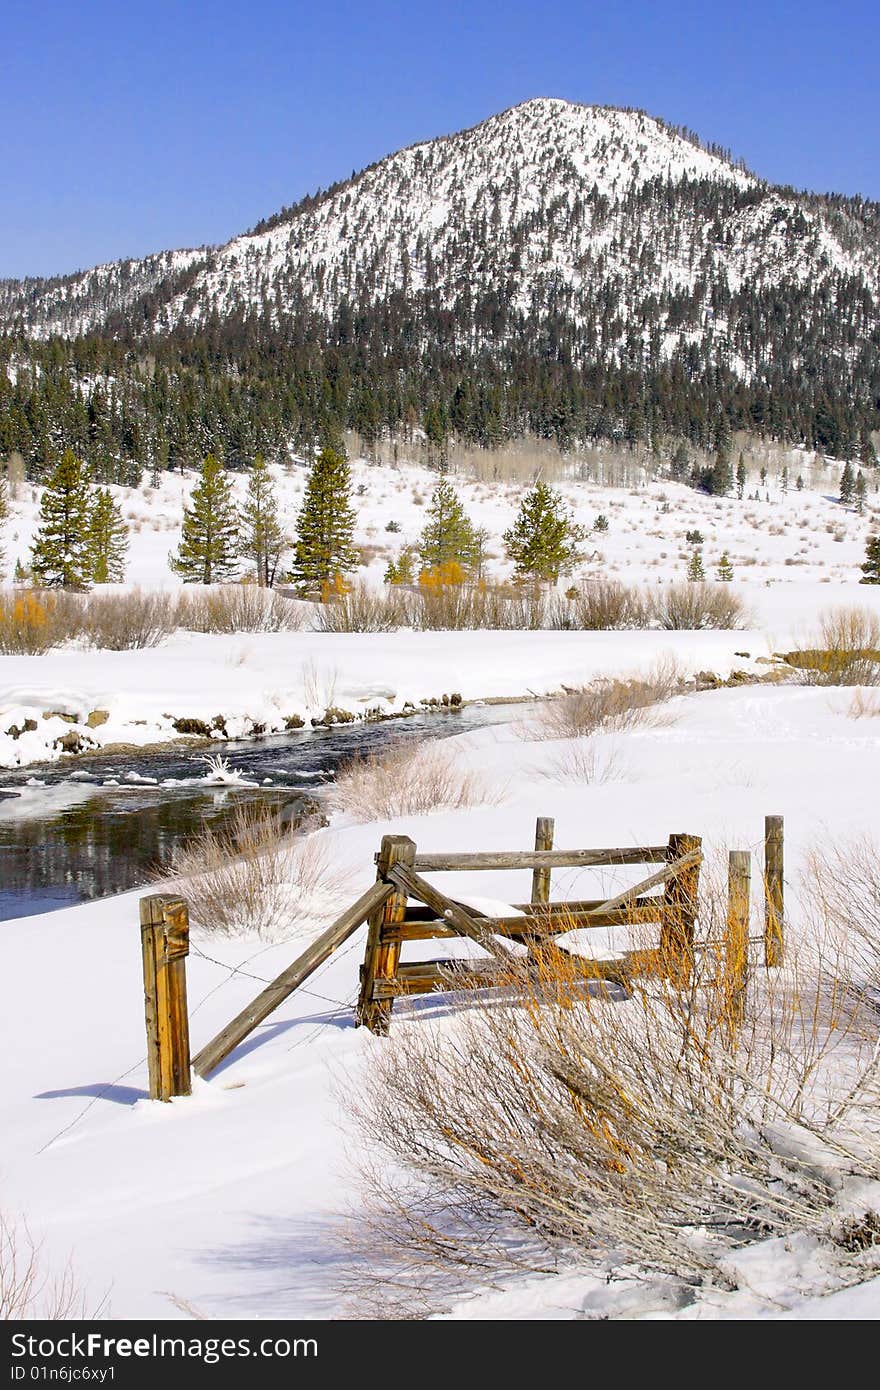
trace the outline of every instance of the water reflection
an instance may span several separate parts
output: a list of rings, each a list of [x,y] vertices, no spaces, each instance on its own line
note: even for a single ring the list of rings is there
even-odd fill
[[[509,709],[472,706],[457,714],[277,737],[253,743],[219,745],[216,749],[258,786],[248,789],[204,786],[204,754],[176,750],[55,765],[38,773],[45,786],[28,786],[33,772],[0,774],[4,785],[19,792],[17,799],[0,800],[0,920],[40,913],[139,887],[149,882],[154,872],[169,865],[175,847],[203,827],[222,823],[242,800],[258,799],[282,807],[300,793],[320,794],[341,762],[355,754],[411,739],[446,736],[510,718]],[[151,786],[129,780],[150,777]]]

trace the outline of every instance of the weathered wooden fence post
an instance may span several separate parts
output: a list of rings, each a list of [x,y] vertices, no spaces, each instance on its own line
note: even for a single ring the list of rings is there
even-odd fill
[[[533,872],[532,879],[531,904],[547,904],[550,900],[551,868],[535,868]],[[553,818],[545,817],[539,817],[536,822],[535,843],[534,847],[536,851],[553,850],[555,822]]]
[[[764,945],[765,966],[769,968],[782,965],[784,957],[784,889],[783,878],[784,856],[784,817],[777,815],[767,815],[765,819],[764,864],[765,908]]]
[[[173,1096],[185,1096],[191,1094],[189,1027],[186,986],[186,959],[189,949],[189,926],[187,905],[184,899],[152,894],[140,899],[140,914],[150,1095],[152,1099],[167,1101]]]
[[[689,985],[693,959],[694,935],[700,867],[697,861],[667,882],[664,891],[664,903],[660,939],[660,951],[663,968],[668,977],[681,989]],[[671,862],[701,848],[701,837],[680,833],[670,835],[666,859]]]
[[[729,1003],[732,1020],[737,1023],[742,1021],[745,1011],[749,961],[748,950],[749,944],[750,889],[751,854],[747,851],[729,851],[727,937],[725,959],[725,990]]]
[[[407,894],[396,889],[384,904],[373,912],[368,920],[367,946],[364,963],[361,969],[361,987],[356,1022],[378,1035],[388,1035],[394,999],[377,1000],[373,998],[373,987],[376,981],[392,979],[396,976],[401,946],[401,942],[384,940],[385,928],[399,925],[404,920],[407,903]],[[377,859],[377,881],[385,880],[390,869],[397,863],[412,867],[416,854],[416,844],[407,836],[385,835]]]

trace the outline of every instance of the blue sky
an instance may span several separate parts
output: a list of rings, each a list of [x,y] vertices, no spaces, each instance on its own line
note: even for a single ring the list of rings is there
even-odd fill
[[[699,0],[491,0],[312,2],[265,0],[164,1],[82,0],[79,4],[5,0],[0,15],[0,87],[6,111],[0,148],[0,276],[60,273],[118,257],[226,239],[300,196],[408,144],[477,123],[496,111],[536,95],[642,108],[725,146],[765,177],[803,187],[880,197],[877,60],[880,49],[880,6],[876,0]]]

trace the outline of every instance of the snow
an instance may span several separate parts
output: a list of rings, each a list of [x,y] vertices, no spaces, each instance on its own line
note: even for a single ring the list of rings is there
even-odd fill
[[[775,473],[760,485],[754,460],[743,498],[711,499],[677,483],[655,481],[627,489],[564,477],[557,484],[577,520],[589,528],[601,513],[610,521],[607,532],[594,532],[578,582],[606,578],[650,586],[683,580],[691,550],[685,533],[698,529],[706,572],[711,578],[725,549],[734,567],[734,584],[746,607],[745,630],[726,632],[604,632],[323,634],[314,632],[244,633],[230,637],[179,632],[157,649],[114,653],[70,646],[38,656],[0,657],[0,767],[15,767],[61,756],[56,742],[75,728],[92,749],[120,743],[139,746],[175,739],[174,721],[185,717],[209,723],[223,714],[228,738],[283,729],[288,718],[320,719],[331,704],[357,715],[400,713],[409,705],[455,693],[466,699],[517,699],[552,693],[598,676],[639,672],[666,655],[675,656],[688,676],[704,669],[725,677],[735,668],[758,673],[769,655],[808,641],[818,612],[844,602],[880,608],[877,586],[855,586],[866,541],[880,518],[875,491],[870,491],[864,516],[836,502],[841,465],[793,449],[775,459]],[[437,474],[416,464],[381,465],[361,459],[353,462],[353,487],[358,516],[356,541],[367,550],[368,562],[358,574],[366,584],[380,584],[387,561],[418,539]],[[131,529],[126,586],[177,589],[181,586],[166,564],[179,542],[181,517],[197,475],[164,475],[158,489],[113,488]],[[454,484],[475,525],[487,529],[487,577],[509,578],[501,537],[517,512],[524,485],[454,477]],[[20,488],[3,540],[9,566],[27,558],[38,512],[40,488]],[[291,530],[301,501],[307,470],[297,463],[273,469],[281,516]],[[87,729],[88,714],[107,710],[107,723]],[[247,478],[236,475],[234,489],[242,498]],[[793,484],[781,488],[783,462]],[[38,728],[14,736],[30,718]]]
[[[339,1317],[356,1260],[345,1241],[357,1219],[367,1153],[348,1106],[377,1049],[392,1045],[352,1026],[363,928],[187,1099],[165,1106],[147,1100],[137,896],[132,894],[3,924],[4,960],[0,993],[3,1122],[2,1208],[25,1217],[51,1270],[72,1261],[91,1307],[105,1297],[114,1318],[217,1317]],[[36,657],[0,657],[0,733],[30,715],[39,728],[0,742],[7,767],[57,755],[52,741],[99,707],[108,721],[87,732],[97,745],[152,743],[175,737],[172,718],[226,716],[230,730],[283,727],[285,716],[321,714],[325,703],[390,712],[454,690],[467,699],[511,699],[641,670],[672,653],[687,672],[767,671],[763,658],[807,639],[823,606],[859,603],[880,611],[880,589],[855,583],[876,510],[862,518],[835,503],[838,468],[791,452],[788,468],[808,485],[785,494],[771,477],[759,501],[711,500],[671,483],[651,483],[628,490],[570,479],[559,484],[582,520],[606,513],[611,523],[587,572],[650,584],[684,578],[686,529],[701,529],[708,568],[726,547],[750,613],[748,629],[731,632],[506,632],[331,635],[306,631],[221,637],[179,633],[153,651],[109,652],[67,647]],[[447,746],[497,793],[498,804],[352,825],[341,810],[315,835],[353,898],[371,883],[380,837],[390,832],[410,835],[424,851],[530,848],[537,815],[554,815],[557,847],[663,843],[673,830],[702,834],[709,864],[718,866],[729,847],[759,850],[766,813],[785,815],[787,876],[793,892],[807,850],[819,839],[856,837],[876,824],[880,718],[854,718],[850,690],[751,685],[682,695],[663,705],[662,719],[593,738],[598,775],[589,783],[564,775],[573,744],[536,738],[541,716],[511,706],[510,721],[451,739]],[[828,1246],[798,1235],[756,1242],[731,1256],[736,1289],[686,1288],[677,1281],[624,1279],[583,1263],[551,1276],[502,1280],[452,1296],[436,1314],[458,1318],[873,1319],[880,1315],[880,1282],[871,1266],[843,1266]],[[296,944],[194,933],[187,976],[194,1050],[216,1033],[331,920],[334,908],[315,897],[311,918],[296,920]],[[388,546],[371,560],[367,576],[376,583],[391,552],[418,534],[435,475],[414,466],[386,467],[357,461],[359,541]],[[173,586],[164,558],[176,546],[180,502],[194,480],[166,478],[159,493],[118,490],[136,525],[127,583]],[[530,891],[529,873],[444,874],[441,886],[479,910],[509,916]],[[499,542],[523,489],[454,479],[472,516],[490,529],[493,574],[504,575]],[[91,795],[86,776],[49,790],[34,775],[18,799],[0,802],[0,817],[35,817]],[[797,1144],[838,1189],[840,1210],[862,1210],[879,1197],[790,1129],[773,1137],[778,1146]],[[611,896],[640,870],[553,871],[553,897]],[[429,999],[396,1005],[394,1029],[455,1029],[455,1013]],[[38,494],[16,500],[5,547],[12,562],[33,526]],[[277,471],[283,508],[292,516],[302,489],[303,469]],[[471,951],[457,940],[407,945],[407,960]],[[593,954],[620,950],[620,933],[590,933]],[[236,778],[234,756],[227,767],[205,768],[205,784]],[[386,540],[383,525],[393,516],[402,528]]]
[[[362,1141],[351,1125],[347,1103],[375,1049],[389,1045],[352,1026],[363,930],[286,1002],[193,1096],[166,1106],[147,1101],[136,894],[5,924],[0,1043],[5,1057],[3,1190],[5,1207],[26,1213],[48,1259],[61,1264],[72,1254],[79,1278],[94,1300],[108,1294],[112,1317],[181,1317],[181,1299],[207,1317],[339,1316],[342,1300],[338,1279],[352,1268],[343,1243],[350,1210],[357,1210]],[[529,846],[536,814],[555,814],[557,845],[656,843],[683,827],[703,834],[710,859],[726,846],[757,847],[767,811],[786,815],[787,872],[793,879],[807,845],[830,829],[843,838],[873,822],[880,757],[880,725],[849,719],[836,691],[753,688],[696,693],[671,702],[672,723],[599,738],[622,753],[619,780],[599,785],[560,785],[538,771],[550,745],[528,741],[512,722],[458,738],[462,756],[504,793],[501,805],[363,826],[346,825],[344,815],[318,834],[350,881],[352,898],[369,884],[380,835],[390,831],[409,834],[426,850]],[[686,1290],[663,1281],[623,1285],[584,1269],[464,1295],[450,1306],[455,1317],[876,1317],[880,1312],[880,1279],[842,1291],[840,1269],[811,1241],[761,1242],[740,1253],[739,1291]],[[199,1047],[291,959],[293,947],[195,934],[188,972],[194,1048]],[[510,915],[510,904],[528,895],[527,874],[510,871],[485,875],[446,874],[442,886],[477,907]],[[624,871],[568,871],[554,873],[554,897],[612,891]],[[454,1019],[399,1003],[393,1028],[454,1027]],[[40,979],[39,1014],[31,990],[20,983]],[[449,943],[423,943],[430,955]]]
[[[525,314],[544,299],[549,280],[573,293],[573,321],[582,320],[585,297],[614,290],[619,320],[603,350],[626,352],[626,321],[645,297],[723,279],[734,293],[746,282],[755,285],[829,283],[837,273],[855,276],[875,295],[880,282],[870,245],[846,244],[819,205],[768,185],[643,113],[538,97],[502,112],[476,127],[396,152],[265,232],[237,236],[223,247],[171,252],[104,266],[58,281],[0,285],[0,313],[22,313],[33,336],[85,333],[159,288],[172,288],[180,270],[191,269],[192,277],[160,310],[159,329],[274,303],[283,307],[291,283],[328,319],[344,299],[355,302],[359,280],[416,294],[426,289],[428,257],[434,268],[442,301],[451,308],[464,279],[476,294],[489,293],[509,275],[507,248],[516,248],[519,285],[513,308]],[[686,228],[651,216],[634,230],[626,195],[654,180],[674,185],[701,179],[753,193],[757,200],[726,215],[722,242],[704,220]],[[486,219],[500,267],[462,255],[460,229]],[[722,320],[711,329],[718,350],[735,370],[743,370]],[[556,209],[550,232],[533,224],[535,212]],[[597,209],[593,197],[609,200]]]

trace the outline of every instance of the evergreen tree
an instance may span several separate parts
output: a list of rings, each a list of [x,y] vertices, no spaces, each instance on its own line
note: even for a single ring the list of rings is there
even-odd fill
[[[863,577],[859,582],[863,584],[880,584],[880,533],[867,541],[866,548],[866,558],[861,567]]]
[[[687,569],[687,579],[692,582],[700,582],[705,580],[705,569],[703,563],[701,549],[695,548],[691,556]]]
[[[847,461],[842,472],[840,482],[840,501],[844,504],[849,504],[853,501],[854,479],[852,467],[849,461]]]
[[[229,578],[234,572],[236,564],[238,521],[230,484],[222,464],[210,453],[202,462],[201,477],[192,494],[190,507],[185,510],[181,540],[177,554],[169,560],[171,569],[187,582],[214,583]]]
[[[272,587],[281,557],[288,543],[278,519],[278,510],[274,487],[268,467],[262,456],[257,454],[252,468],[246,498],[241,515],[241,531],[242,551],[255,564],[258,583],[264,587]]]
[[[804,481],[803,476],[799,474],[796,480],[796,489],[801,492],[804,488]]]
[[[728,493],[734,482],[733,472],[730,460],[730,432],[726,418],[722,415],[716,430],[716,454],[709,478],[709,485],[707,489],[712,495],[723,496]]]
[[[556,582],[560,575],[569,573],[581,559],[578,547],[588,534],[585,529],[575,523],[560,494],[539,481],[524,498],[514,525],[503,534],[508,559],[513,560],[516,578]]]
[[[397,559],[389,561],[384,574],[384,583],[394,585],[410,585],[414,583],[414,563],[415,553],[413,547],[405,547],[400,553]]]
[[[474,562],[478,546],[476,534],[451,484],[444,478],[438,484],[433,493],[427,512],[427,522],[416,545],[421,569],[428,570],[453,562],[468,570]]]
[[[736,480],[737,496],[739,500],[743,499],[745,485],[747,477],[744,456],[741,450],[739,455],[736,474]]]
[[[316,591],[334,580],[337,575],[354,568],[359,560],[353,545],[356,514],[351,502],[351,474],[349,464],[343,452],[326,446],[315,460],[308,482],[302,507],[297,520],[292,574],[299,587],[306,591]]]
[[[722,554],[718,563],[717,578],[719,582],[731,582],[733,579],[733,568],[726,549]]]
[[[45,586],[83,589],[88,587],[92,571],[90,555],[90,476],[87,466],[68,449],[48,474],[40,508],[40,526],[33,541],[31,567],[35,580]]]
[[[691,463],[687,445],[682,440],[677,446],[672,457],[670,465],[670,478],[679,481],[685,481],[690,473]]]
[[[853,488],[853,494],[856,512],[861,516],[864,512],[867,487],[864,475],[860,469],[857,474]]]
[[[125,574],[125,559],[128,546],[128,530],[118,506],[107,489],[97,489],[94,495],[89,523],[89,543],[90,577],[94,583],[121,582]]]
[[[788,466],[784,465],[781,474],[781,489],[783,494],[787,494],[789,486],[789,473]]]

